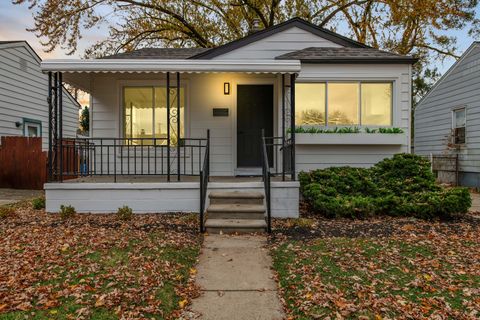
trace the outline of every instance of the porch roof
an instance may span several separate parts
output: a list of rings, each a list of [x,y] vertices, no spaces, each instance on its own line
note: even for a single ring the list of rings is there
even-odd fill
[[[301,64],[299,60],[204,60],[174,59],[94,59],[88,60],[74,59],[54,59],[41,62],[41,68],[43,72],[60,72],[64,73],[63,81],[87,92],[91,92],[91,79],[94,74],[115,73],[165,73],[169,72],[176,73],[226,73],[230,72],[234,73],[267,74],[290,74],[299,73],[301,68]]]
[[[300,72],[301,64],[299,60],[191,60],[183,59],[179,60],[173,59],[94,59],[87,60],[75,59],[52,59],[41,62],[41,68],[43,72],[87,73],[163,73],[170,72],[193,73],[230,72],[261,73],[296,73]]]

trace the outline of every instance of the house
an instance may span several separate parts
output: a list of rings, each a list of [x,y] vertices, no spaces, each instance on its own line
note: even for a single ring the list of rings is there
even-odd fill
[[[480,187],[480,42],[474,42],[419,102],[415,109],[414,124],[414,147],[415,153],[438,159],[438,168],[433,168],[439,171],[439,179],[443,182],[453,182],[457,181],[461,186]]]
[[[48,150],[48,142],[49,122],[46,95],[48,84],[48,76],[42,72],[40,67],[41,59],[26,41],[0,41],[0,136],[15,136],[42,137],[43,150]],[[65,98],[63,102],[64,106],[63,118],[64,124],[64,136],[74,138],[78,127],[78,115],[79,103],[63,88],[63,94]]]
[[[51,60],[42,62],[42,71],[62,75],[64,81],[91,94],[91,138],[65,147],[77,150],[70,158],[78,158],[71,168],[59,168],[59,163],[52,163],[52,182],[45,185],[48,211],[56,212],[61,204],[71,204],[80,212],[111,212],[125,204],[137,212],[186,211],[203,212],[206,207],[209,215],[216,210],[221,215],[226,208],[208,206],[209,197],[214,204],[241,203],[250,194],[252,203],[265,196],[266,213],[278,217],[297,217],[299,213],[299,184],[295,177],[299,171],[325,167],[349,165],[366,167],[394,154],[410,151],[411,66],[415,59],[377,50],[297,18],[256,32],[240,39],[212,49],[181,48],[146,48],[93,60]],[[355,133],[297,133],[302,128],[324,128],[333,130],[345,127]],[[71,182],[58,182],[62,175],[86,175]],[[377,128],[398,128],[399,134],[381,134]]]

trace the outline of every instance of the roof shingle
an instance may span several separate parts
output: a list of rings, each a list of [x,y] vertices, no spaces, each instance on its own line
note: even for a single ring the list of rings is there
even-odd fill
[[[114,54],[107,56],[101,58],[103,59],[186,59],[209,49],[205,48],[143,48],[132,51]]]
[[[300,60],[305,63],[414,63],[418,60],[413,57],[400,55],[373,48],[358,48],[344,47],[340,48],[334,47],[311,47],[284,54],[277,57],[275,59],[290,60]]]

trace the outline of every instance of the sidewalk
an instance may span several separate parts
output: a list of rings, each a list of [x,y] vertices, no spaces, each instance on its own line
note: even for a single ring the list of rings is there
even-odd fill
[[[200,319],[259,319],[284,319],[281,302],[277,295],[277,286],[270,268],[272,263],[267,249],[265,249],[266,237],[245,235],[241,236],[219,235],[206,235],[197,270],[197,284],[202,288],[202,295],[194,300],[190,310]]]
[[[0,188],[0,206],[15,203],[24,200],[31,199],[42,196],[43,194],[43,190],[30,190],[16,189]]]

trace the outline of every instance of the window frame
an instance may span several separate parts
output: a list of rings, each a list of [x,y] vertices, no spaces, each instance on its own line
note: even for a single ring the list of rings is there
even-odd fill
[[[28,129],[27,131],[28,124],[35,125],[38,129],[39,136],[38,134],[37,137],[41,138],[43,137],[42,132],[42,122],[39,120],[27,118],[22,118],[23,122],[23,136],[28,137]]]
[[[452,142],[456,145],[465,145],[467,136],[466,137],[467,119],[467,110],[466,106],[458,106],[451,109],[451,122],[452,136],[454,141]],[[456,113],[463,110],[464,112],[464,125],[463,127],[456,127]],[[464,132],[464,137],[463,142],[457,142],[457,129],[460,129],[463,128]]]
[[[150,80],[151,81],[139,80],[117,81],[118,89],[118,97],[119,95],[118,105],[120,110],[118,119],[119,125],[118,130],[120,138],[124,139],[126,138],[125,117],[126,116],[125,109],[125,88],[151,88],[154,92],[154,88],[161,87],[166,90],[166,81]],[[180,85],[184,92],[184,111],[181,117],[182,117],[184,132],[183,138],[189,137],[189,105],[188,82],[185,80],[181,80]],[[175,88],[176,84],[171,83],[171,88]],[[155,121],[153,114],[152,118],[152,122]],[[172,149],[177,147],[175,146],[171,146]],[[154,108],[154,104],[152,107]]]
[[[394,116],[395,106],[395,80],[311,80],[309,81],[297,81],[296,84],[305,83],[315,84],[321,83],[325,84],[325,125],[305,125],[303,126],[316,127],[322,127],[326,128],[331,127],[349,127],[353,126],[362,127],[370,127],[372,126],[382,128],[394,127],[395,114]],[[329,83],[354,83],[358,85],[358,93],[357,116],[359,120],[357,124],[345,125],[328,125],[328,118],[329,104],[328,105],[329,90],[328,89]],[[391,90],[390,123],[389,125],[376,125],[368,124],[366,125],[362,124],[362,83],[369,84],[390,84]]]

